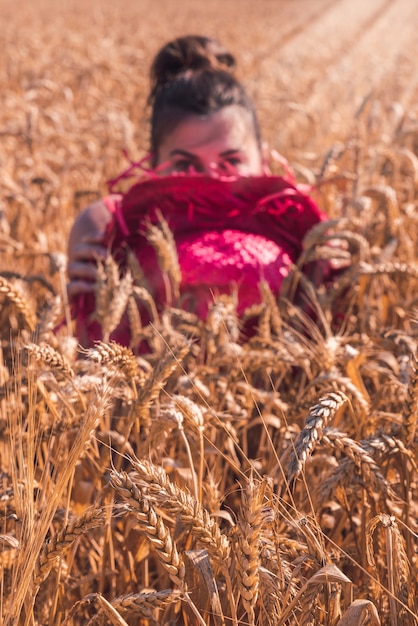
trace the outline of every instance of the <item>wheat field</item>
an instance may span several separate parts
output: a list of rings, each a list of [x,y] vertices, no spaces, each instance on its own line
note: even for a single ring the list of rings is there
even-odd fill
[[[127,0],[123,4],[104,0],[0,0],[0,339],[0,623],[6,626],[129,625],[408,626],[418,624],[418,360],[418,71],[416,66],[418,17],[414,0],[206,0]],[[157,49],[170,38],[191,32],[217,36],[238,58],[238,72],[258,108],[264,142],[287,159],[299,183],[312,186],[312,193],[332,221],[313,230],[305,239],[303,257],[287,278],[279,302],[263,285],[263,303],[244,314],[257,325],[254,337],[243,343],[232,297],[216,300],[205,323],[174,305],[159,312],[139,276],[119,277],[111,260],[103,267],[97,314],[107,337],[126,308],[135,342],[146,339],[152,350],[142,356],[106,340],[83,352],[76,347],[66,292],[66,240],[77,211],[107,192],[107,182],[148,150],[147,70]],[[332,258],[343,267],[333,285],[317,288],[299,271],[303,263]],[[135,312],[137,299],[149,308],[153,322],[144,328]],[[316,314],[308,318],[294,298],[297,289]],[[328,246],[333,237],[344,245]],[[176,275],[168,273],[175,292]]]

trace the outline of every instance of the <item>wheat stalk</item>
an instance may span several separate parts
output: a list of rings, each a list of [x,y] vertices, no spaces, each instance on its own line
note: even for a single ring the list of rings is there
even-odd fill
[[[99,418],[109,406],[110,401],[111,389],[110,385],[104,385],[95,402],[90,403],[79,431],[78,435],[67,451],[65,459],[56,460],[60,470],[57,474],[57,478],[53,490],[46,501],[45,506],[39,519],[35,520],[33,513],[33,476],[31,476],[33,459],[27,458],[25,462],[27,466],[25,479],[28,483],[26,487],[28,493],[24,492],[20,496],[26,503],[27,511],[23,529],[25,540],[19,553],[19,558],[13,573],[14,594],[8,600],[4,615],[5,626],[10,626],[14,623],[21,613],[26,598],[34,600],[38,589],[33,587],[33,575],[37,561],[42,550],[45,538],[59,504],[72,479],[76,464],[90,444]],[[12,444],[15,449],[20,451],[20,455],[25,460],[23,442],[16,441],[16,435],[12,433]],[[35,436],[32,432],[33,441],[35,441]],[[18,436],[22,436],[21,432]]]

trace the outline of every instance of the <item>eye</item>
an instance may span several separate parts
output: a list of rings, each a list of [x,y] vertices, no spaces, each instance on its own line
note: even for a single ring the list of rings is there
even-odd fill
[[[242,163],[241,158],[237,157],[228,157],[230,158],[226,159],[227,163],[228,163],[233,166],[236,166]]]
[[[228,173],[232,172],[236,172],[236,171],[242,163],[242,159],[236,156],[232,157],[232,156],[223,160],[220,165],[220,170],[221,170]]]
[[[187,159],[180,159],[176,161],[175,161],[172,166],[172,170],[176,172],[186,173],[191,172],[195,170],[194,164],[191,160]]]

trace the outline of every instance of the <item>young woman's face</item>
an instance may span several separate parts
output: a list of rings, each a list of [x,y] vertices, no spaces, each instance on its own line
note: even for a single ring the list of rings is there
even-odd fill
[[[248,176],[262,174],[263,167],[262,157],[255,133],[252,119],[250,113],[236,105],[231,105],[207,116],[192,115],[177,124],[174,129],[161,143],[158,153],[158,165],[162,166],[162,173],[167,174],[177,172],[191,173],[195,172],[211,176],[228,175],[237,175]]]

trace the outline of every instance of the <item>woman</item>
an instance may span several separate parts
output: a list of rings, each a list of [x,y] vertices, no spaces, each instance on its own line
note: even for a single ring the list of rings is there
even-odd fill
[[[247,306],[260,301],[259,283],[264,278],[277,295],[290,266],[300,255],[303,238],[311,227],[326,218],[313,203],[288,181],[270,175],[264,163],[258,122],[253,106],[244,89],[234,76],[235,59],[214,40],[199,36],[189,36],[176,39],[163,47],[154,59],[151,70],[151,163],[154,175],[136,184],[126,196],[112,195],[90,206],[77,219],[69,236],[69,295],[75,302],[83,294],[92,294],[97,273],[97,260],[106,256],[109,241],[116,250],[128,244],[134,250],[146,274],[156,300],[162,307],[165,302],[164,289],[156,267],[155,259],[144,235],[144,226],[147,220],[156,221],[157,209],[161,211],[173,232],[182,273],[181,292],[196,313],[204,319],[214,295],[236,291],[238,295],[237,311],[240,315]],[[93,332],[85,315],[78,331],[84,343]],[[112,337],[123,343],[129,343],[129,338],[123,330]]]

